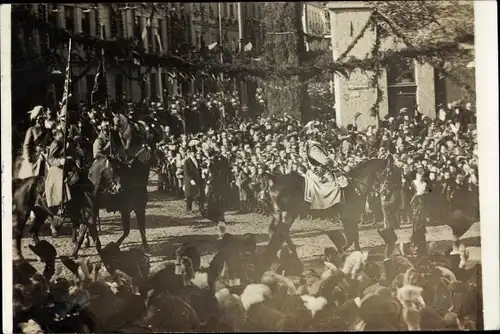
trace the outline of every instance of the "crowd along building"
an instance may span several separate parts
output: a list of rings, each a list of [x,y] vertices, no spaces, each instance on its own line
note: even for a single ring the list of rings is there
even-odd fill
[[[464,91],[453,82],[440,75],[439,71],[429,64],[411,60],[392,64],[383,69],[378,84],[382,92],[382,99],[379,105],[379,118],[398,112],[405,107],[413,111],[416,105],[424,115],[432,118],[436,117],[436,106],[464,98]],[[371,116],[370,111],[377,98],[377,90],[371,85],[370,78],[373,73],[356,71],[347,78],[339,75],[334,76],[335,111],[337,124],[341,126],[354,122],[358,112],[362,114],[355,121],[361,128],[376,124],[376,118]],[[330,1],[326,5],[329,11],[331,32],[332,55],[334,60],[338,60],[360,33],[370,18],[372,10],[367,1]],[[369,56],[376,39],[376,30],[367,30],[348,53],[344,59],[350,56],[360,59]],[[389,39],[382,44],[382,49],[397,48]],[[464,71],[473,71],[473,68],[465,68]]]

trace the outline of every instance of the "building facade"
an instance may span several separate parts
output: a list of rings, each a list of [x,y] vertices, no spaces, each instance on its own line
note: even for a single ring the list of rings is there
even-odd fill
[[[327,16],[328,14],[325,10],[326,8],[322,2],[303,2],[303,25],[305,28],[305,33],[313,37],[314,38],[306,38],[306,47],[310,50],[327,50],[331,45],[330,41],[327,37],[330,33],[330,28],[329,30],[330,23]]]
[[[437,71],[429,64],[422,64],[412,61],[406,61],[384,69],[378,84],[382,91],[382,100],[379,106],[379,115],[381,119],[388,114],[397,113],[401,109],[406,107],[412,110],[418,105],[419,109],[424,115],[432,118],[436,117],[436,105],[458,100],[463,97],[462,90],[448,80],[442,78]],[[371,85],[370,76],[374,74],[357,71],[347,78],[338,75],[334,76],[335,107],[337,124],[342,125],[353,123],[356,113],[362,113],[357,122],[358,126],[363,127],[376,124],[377,120],[369,114],[377,98],[377,92]],[[370,18],[371,10],[368,6],[366,1],[332,1],[327,4],[330,14],[331,36],[333,59],[337,60],[357,36]],[[348,55],[361,59],[370,53],[376,39],[375,31],[368,29]],[[386,40],[381,50],[399,47]]]
[[[154,13],[151,4],[130,3],[116,4],[71,3],[65,4],[33,4],[13,6],[13,12],[19,6],[28,7],[30,11],[55,26],[78,34],[110,40],[137,38],[146,52],[156,54],[169,53],[182,53],[188,50],[198,50],[202,47],[219,40],[222,32],[222,44],[233,51],[238,48],[239,40],[237,3],[197,3],[169,2],[155,7]],[[194,80],[172,73],[168,73],[166,69],[160,68],[147,69],[135,66],[133,58],[107,65],[106,73],[108,94],[112,100],[117,99],[123,94],[133,101],[137,101],[142,97],[164,97],[165,90],[170,94],[185,94],[199,89]],[[89,102],[96,73],[97,67],[88,68],[89,51],[75,42],[72,53],[72,74],[73,80],[71,90],[75,101]],[[254,48],[260,50],[262,46],[262,30],[260,25],[261,3],[243,3],[245,8],[245,43],[251,42]],[[58,74],[50,74],[45,94],[53,94],[58,101],[62,95],[65,61],[67,57],[67,46],[59,45],[51,45],[49,39],[47,48],[61,50],[59,64],[51,71]],[[19,54],[26,54],[28,45],[32,53],[40,55],[42,47],[39,34],[36,30],[13,29],[13,43],[20,44],[16,49]]]

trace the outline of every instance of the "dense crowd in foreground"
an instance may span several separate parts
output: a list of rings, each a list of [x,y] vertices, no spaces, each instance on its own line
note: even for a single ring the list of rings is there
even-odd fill
[[[119,250],[113,242],[105,247],[102,257],[103,263],[90,264],[88,260],[73,261],[65,257],[60,257],[62,263],[56,263],[57,252],[49,242],[43,240],[31,248],[46,265],[42,275],[25,260],[14,262],[14,331],[26,333],[59,332],[117,332],[212,331],[216,332],[302,330],[333,331],[354,330],[452,330],[482,329],[481,265],[465,268],[458,255],[450,255],[450,251],[429,244],[428,256],[417,258],[395,255],[379,264],[366,253],[356,251],[346,254],[337,251],[335,245],[325,248],[325,266],[323,270],[306,269],[293,251],[284,246],[279,252],[273,266],[256,246],[255,236],[250,234],[239,236],[225,234],[217,245],[217,251],[208,267],[200,267],[200,256],[194,245],[184,244],[173,255],[177,260],[164,263],[157,271],[150,272],[148,257],[139,249]],[[333,242],[337,239],[327,233]]]

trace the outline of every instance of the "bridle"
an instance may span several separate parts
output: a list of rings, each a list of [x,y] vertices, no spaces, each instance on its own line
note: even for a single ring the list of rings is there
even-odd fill
[[[352,183],[356,193],[359,195],[361,194],[360,188],[355,186],[355,183],[365,186],[367,188],[367,195],[370,190],[373,190],[374,186],[377,182],[378,179],[384,180],[380,184],[384,186],[379,189],[380,190],[376,190],[376,193],[380,195],[380,194],[385,187],[385,185],[387,182],[387,178],[393,165],[393,164],[392,160],[388,160],[382,172],[376,174],[376,179],[375,179],[370,188],[368,182],[365,181],[361,179],[353,177],[348,177],[352,180],[357,182],[353,183]]]

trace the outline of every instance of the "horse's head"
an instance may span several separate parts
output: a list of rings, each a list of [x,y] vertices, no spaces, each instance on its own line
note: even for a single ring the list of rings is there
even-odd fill
[[[120,114],[116,112],[112,112],[112,122],[111,126],[112,130],[117,131],[121,128],[123,120]]]
[[[401,183],[402,172],[401,168],[397,166],[393,159],[392,155],[388,155],[386,164],[384,169],[379,176],[379,180],[381,181],[381,190],[382,192]]]

